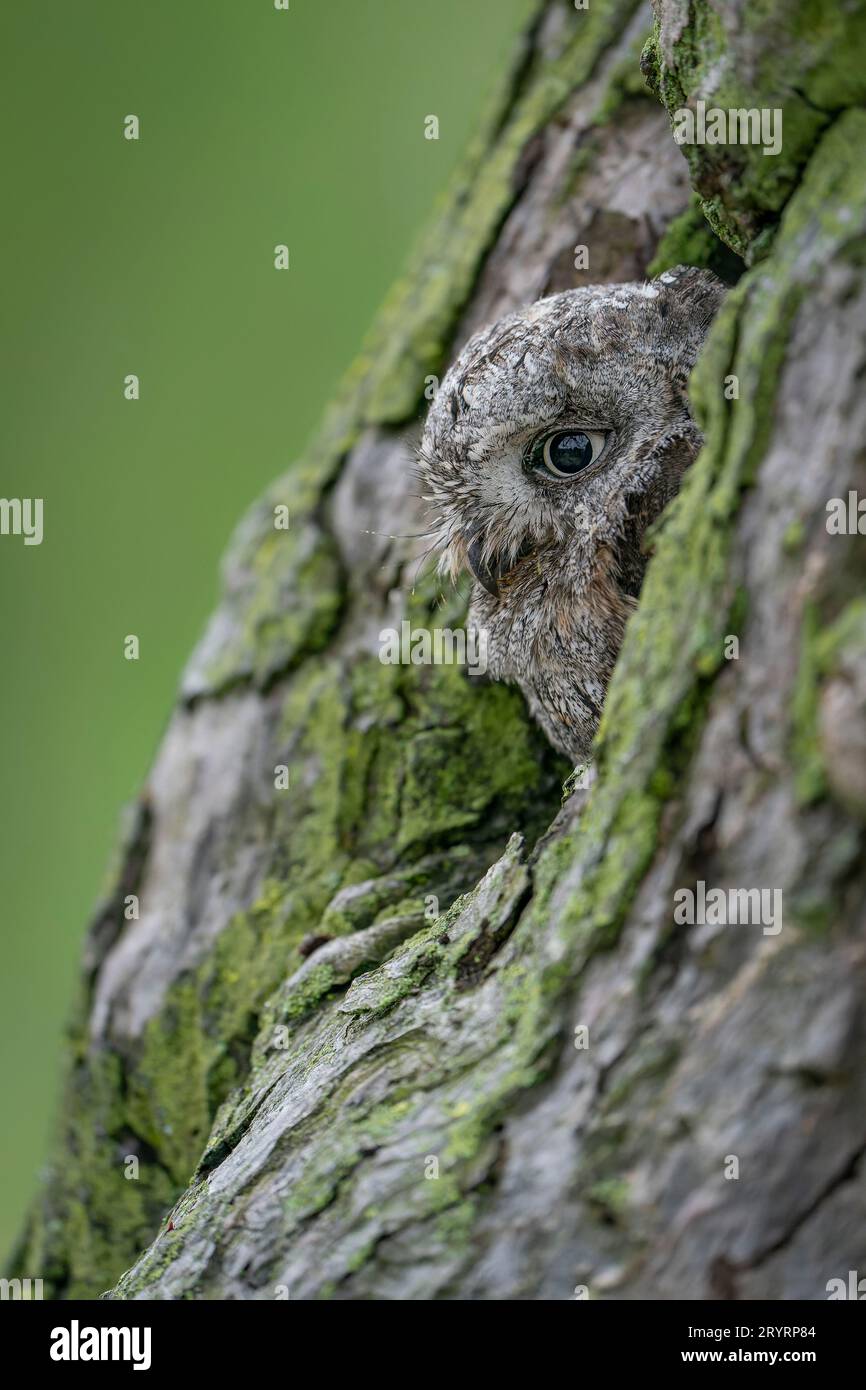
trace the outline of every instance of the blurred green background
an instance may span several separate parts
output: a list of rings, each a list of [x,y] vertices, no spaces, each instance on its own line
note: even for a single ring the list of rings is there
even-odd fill
[[[234,523],[248,504],[302,447],[462,151],[530,8],[529,0],[293,0],[285,13],[268,0],[87,0],[72,4],[6,0],[0,24],[6,213],[2,232],[5,293],[1,497],[44,497],[44,544],[25,548],[20,537],[0,536],[2,896],[0,1248],[13,1239],[45,1152],[59,1069],[59,1040],[72,995],[82,934],[116,835],[119,810],[143,781],[172,704],[180,670],[215,600],[218,559]],[[123,139],[123,118],[133,112],[142,122],[138,143]],[[273,246],[290,246],[291,270],[273,270]],[[123,659],[125,634],[141,638],[140,661]],[[124,400],[126,374],[140,375],[141,400]],[[441,120],[438,143],[422,136],[427,113]]]

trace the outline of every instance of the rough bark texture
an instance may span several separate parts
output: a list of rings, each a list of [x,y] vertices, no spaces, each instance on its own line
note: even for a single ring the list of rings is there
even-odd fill
[[[541,12],[417,261],[388,304],[318,441],[241,525],[226,564],[225,597],[185,675],[181,700],[126,837],[112,886],[90,932],[57,1150],[16,1263],[63,1295],[137,1298],[571,1298],[576,1285],[605,1298],[824,1297],[826,1280],[866,1266],[866,1134],[864,873],[866,646],[863,537],[827,534],[826,500],[865,488],[866,238],[863,4],[660,0],[653,15],[634,0],[595,0],[587,12],[553,0]],[[736,275],[751,266],[730,294],[692,382],[707,445],[664,522],[607,701],[592,787],[559,801],[564,768],[529,723],[519,696],[448,666],[383,666],[377,659],[381,627],[459,621],[463,599],[439,592],[413,545],[369,534],[419,530],[410,448],[426,384],[473,327],[530,298],[586,280],[622,280],[684,260]],[[699,97],[719,106],[782,107],[784,151],[775,161],[754,146],[677,148],[668,114]],[[783,890],[783,928],[675,925],[673,892],[696,884]],[[274,503],[290,504],[291,531],[273,529]],[[124,894],[140,896],[141,920],[124,920]],[[573,270],[575,244],[589,246],[590,272]],[[290,767],[289,791],[273,788],[278,764]],[[125,1156],[139,1156],[139,1180],[124,1177]],[[725,660],[726,636],[739,637],[739,658]]]

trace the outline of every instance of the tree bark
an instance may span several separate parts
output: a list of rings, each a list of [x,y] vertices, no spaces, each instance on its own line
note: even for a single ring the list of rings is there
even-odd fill
[[[866,313],[865,6],[855,3],[812,33],[806,0],[703,4],[658,0],[655,18],[636,0],[594,0],[587,12],[550,0],[529,30],[438,220],[386,306],[317,441],[240,525],[226,563],[224,597],[185,674],[178,706],[121,848],[113,886],[90,928],[56,1150],[15,1264],[66,1297],[171,1298],[826,1298],[826,1281],[866,1267],[866,1068],[863,824],[866,816],[864,538],[829,533],[827,501],[864,492]],[[439,590],[419,542],[392,539],[424,529],[410,455],[428,383],[475,327],[528,300],[579,283],[632,279],[682,261],[710,265],[735,282],[692,380],[706,446],[654,536],[654,552],[606,702],[592,786],[559,799],[568,768],[549,751],[513,690],[469,678],[458,666],[381,665],[378,632],[387,627],[459,624],[466,598]],[[783,152],[773,158],[754,145],[677,147],[670,131],[673,112],[700,99],[719,107],[782,108]],[[674,894],[698,886],[782,891],[781,928],[678,923]],[[290,530],[274,528],[277,505],[291,508]],[[589,270],[574,269],[577,245],[589,247]]]

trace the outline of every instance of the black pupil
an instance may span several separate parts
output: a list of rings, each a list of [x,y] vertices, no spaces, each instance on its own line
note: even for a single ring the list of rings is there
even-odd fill
[[[558,471],[564,473],[575,473],[586,467],[592,460],[592,443],[584,433],[572,433],[562,432],[551,437],[547,451],[550,464]]]

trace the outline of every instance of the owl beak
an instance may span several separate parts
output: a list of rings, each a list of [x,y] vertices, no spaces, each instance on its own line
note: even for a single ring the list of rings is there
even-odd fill
[[[502,571],[495,559],[493,565],[489,565],[482,560],[483,545],[481,541],[476,540],[469,545],[467,554],[469,567],[476,580],[494,597],[499,597],[499,581]]]
[[[469,546],[467,552],[468,564],[473,575],[489,594],[496,598],[500,597],[500,581],[509,574],[519,561],[532,552],[532,545],[524,542],[515,558],[511,560],[495,555],[488,563],[483,560],[483,541],[475,540]]]

